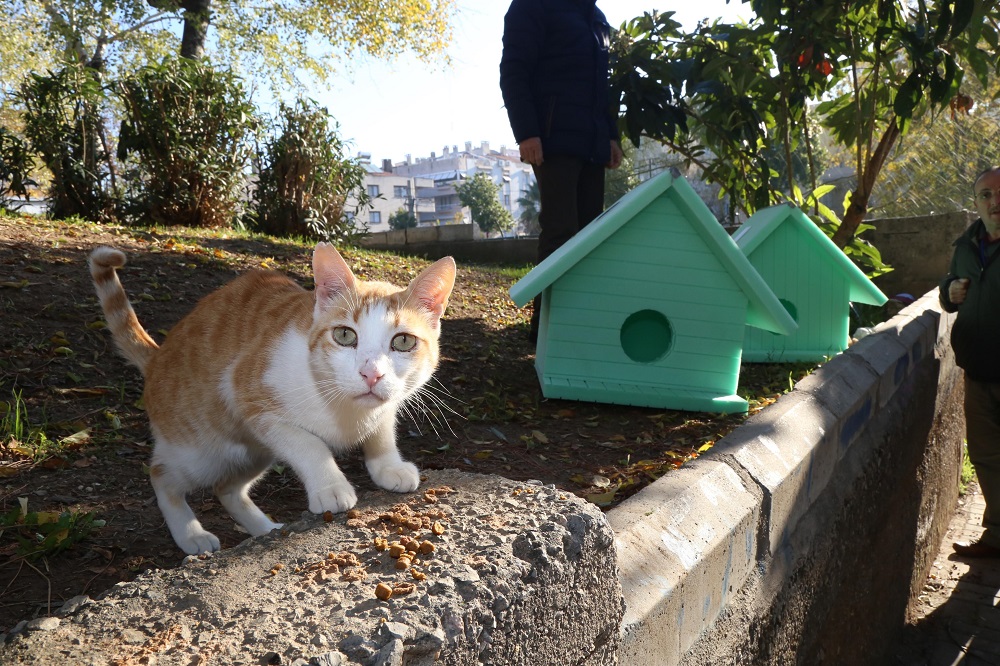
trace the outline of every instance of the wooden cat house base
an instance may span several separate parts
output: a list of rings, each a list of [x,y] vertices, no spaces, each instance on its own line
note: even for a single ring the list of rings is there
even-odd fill
[[[781,334],[793,333],[797,324],[684,178],[666,172],[638,186],[520,280],[509,290],[513,301],[521,307],[542,293],[539,336],[535,364],[544,397],[718,413],[746,412],[748,402],[736,395],[745,325]]]
[[[883,305],[888,299],[841,250],[796,205],[782,204],[759,210],[734,234],[733,239],[798,324],[798,330],[786,336],[748,327],[745,331],[743,360],[749,362],[820,361],[848,348],[850,320],[849,313],[850,302]]]

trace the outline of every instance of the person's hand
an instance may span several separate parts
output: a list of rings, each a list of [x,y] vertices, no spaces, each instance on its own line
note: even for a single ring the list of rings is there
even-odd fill
[[[543,162],[543,156],[542,143],[540,137],[532,137],[524,140],[519,143],[520,158],[522,162],[535,166],[540,166]]]
[[[616,169],[621,165],[623,158],[623,152],[618,142],[612,139],[611,144],[611,157],[609,161],[606,165],[607,168],[612,169]]]
[[[967,294],[970,281],[969,279],[960,278],[952,281],[948,287],[948,297],[951,303],[955,305],[960,305],[965,301]]]

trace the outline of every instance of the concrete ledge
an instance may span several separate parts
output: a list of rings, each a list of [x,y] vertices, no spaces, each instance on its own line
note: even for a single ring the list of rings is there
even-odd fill
[[[334,516],[330,524],[311,514],[281,533],[254,539],[205,559],[190,557],[177,569],[149,573],[132,582],[117,585],[98,601],[78,597],[55,616],[23,624],[0,645],[0,663],[45,665],[166,664],[364,664],[368,666],[497,664],[602,666],[616,663],[619,625],[624,609],[616,568],[613,535],[603,514],[593,505],[554,488],[456,472],[427,472],[420,493],[407,495],[363,490],[356,512]],[[407,535],[435,545],[416,567],[427,577],[418,581],[375,545],[376,537],[392,541]],[[397,590],[387,601],[376,598],[375,589],[380,582]],[[431,529],[435,522],[445,527],[440,535]]]
[[[623,588],[629,591],[627,610],[622,629],[628,649],[621,657],[622,664],[636,664],[636,654],[643,654],[656,663],[674,663],[711,625],[726,602],[734,584],[742,582],[754,564],[760,503],[759,496],[728,466],[717,462],[697,461],[668,474],[651,487],[626,501],[608,516],[615,533]]]
[[[734,431],[696,462],[660,479],[608,514],[616,533],[626,610],[622,631],[621,663],[662,666],[701,664],[884,664],[892,633],[904,624],[906,604],[918,594],[928,567],[956,503],[962,432],[960,371],[955,367],[948,340],[951,318],[942,317],[933,290],[867,337],[799,382],[794,390]],[[705,479],[724,491],[704,492]]]

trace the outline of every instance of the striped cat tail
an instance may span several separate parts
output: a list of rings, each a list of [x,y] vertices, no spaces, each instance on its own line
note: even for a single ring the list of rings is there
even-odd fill
[[[115,270],[124,266],[126,262],[125,253],[110,247],[102,246],[94,250],[90,255],[88,261],[92,278],[109,328],[112,333],[114,342],[123,356],[137,367],[144,373],[149,360],[159,347],[139,322]]]

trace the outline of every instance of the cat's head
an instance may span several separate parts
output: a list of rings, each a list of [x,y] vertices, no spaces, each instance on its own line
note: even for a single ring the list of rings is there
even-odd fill
[[[439,353],[440,320],[454,285],[456,266],[452,257],[445,257],[424,270],[404,288],[381,282],[369,282],[356,279],[349,267],[332,245],[320,242],[314,250],[313,259],[315,298],[310,345],[312,355],[322,375],[329,369],[331,379],[337,383],[337,393],[341,400],[360,408],[375,408],[385,404],[401,402],[418,390],[431,376],[438,363]]]

